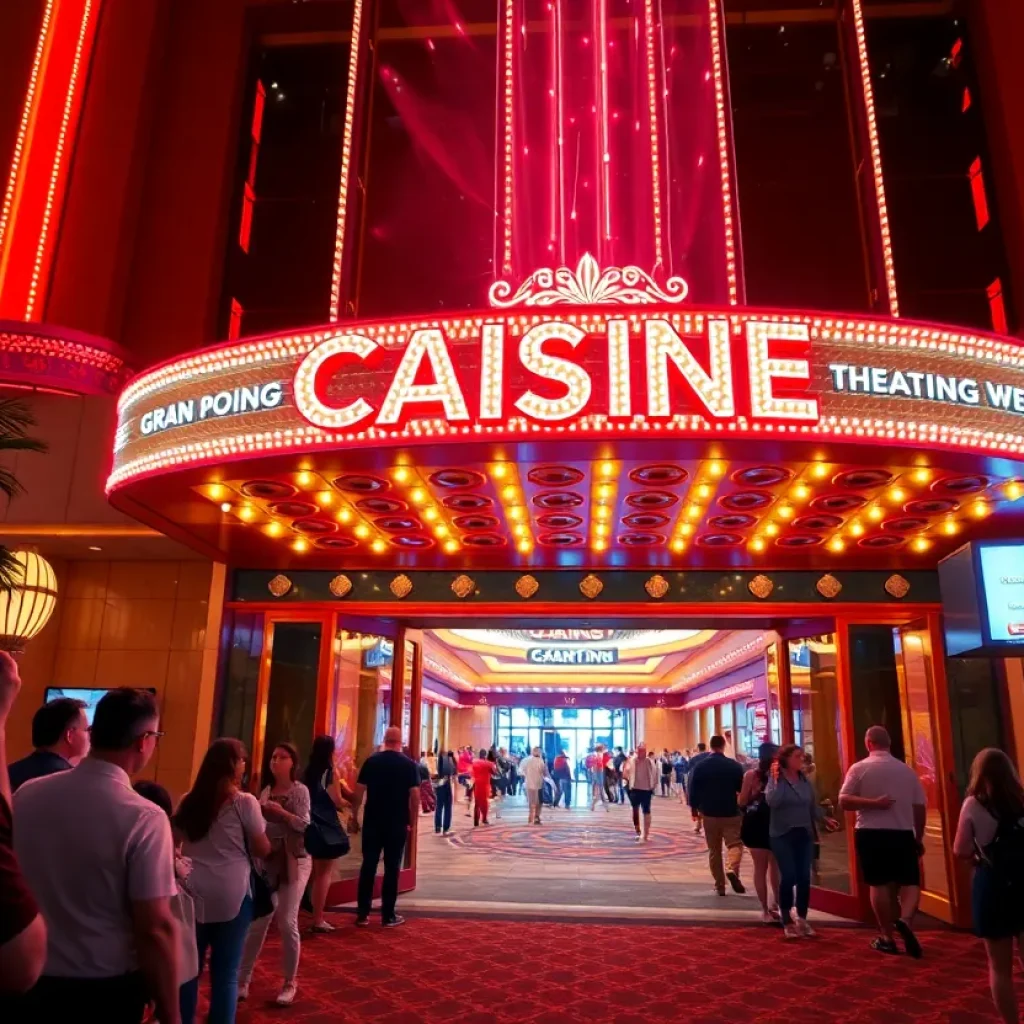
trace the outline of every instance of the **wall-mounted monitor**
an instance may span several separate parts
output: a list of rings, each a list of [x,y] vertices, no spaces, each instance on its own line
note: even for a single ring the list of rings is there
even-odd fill
[[[80,700],[85,703],[85,713],[88,722],[91,727],[96,706],[100,700],[111,688],[54,687],[53,687],[49,687],[45,689],[44,702],[48,703],[56,699],[64,697]],[[155,694],[156,690],[150,687],[144,687],[147,691]]]
[[[946,646],[948,655],[1004,656],[1017,652],[1024,654],[1024,542],[994,541],[967,544],[939,564],[939,577],[944,613]]]

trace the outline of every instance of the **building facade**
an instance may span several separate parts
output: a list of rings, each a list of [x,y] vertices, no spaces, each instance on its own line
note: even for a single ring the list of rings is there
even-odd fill
[[[11,466],[26,490],[4,510],[4,543],[35,545],[55,565],[61,591],[53,621],[25,654],[26,693],[12,726],[16,754],[47,688],[156,687],[168,734],[151,771],[180,794],[214,733],[243,737],[259,764],[269,741],[331,731],[358,762],[387,721],[404,725],[411,748],[489,742],[505,728],[557,729],[554,708],[619,708],[621,735],[675,749],[724,730],[747,753],[764,737],[808,743],[831,792],[870,721],[885,720],[930,786],[931,912],[962,921],[967,905],[948,837],[970,757],[989,742],[1023,752],[1024,674],[1011,644],[980,657],[950,657],[938,565],[966,544],[994,543],[1017,559],[1024,521],[1024,358],[1017,342],[1024,305],[1024,75],[1014,53],[1024,17],[1012,2],[665,0],[470,0],[408,4],[393,0],[25,0],[0,10],[0,339],[4,390],[29,402],[50,453],[16,455]],[[463,626],[538,631],[560,624],[624,631],[636,626],[716,628],[722,635],[644,694],[626,655],[615,688],[571,680],[542,692],[525,669],[504,686],[498,668],[518,640],[495,639],[472,674],[434,636]],[[864,901],[847,855],[831,904],[854,914]]]

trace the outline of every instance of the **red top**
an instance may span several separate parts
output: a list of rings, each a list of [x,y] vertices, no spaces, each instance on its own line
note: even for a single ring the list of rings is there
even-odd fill
[[[482,791],[490,792],[490,786],[494,768],[494,764],[488,760],[478,758],[472,762],[471,768],[474,785]]]
[[[458,760],[458,770],[459,774],[465,774],[469,772],[474,760],[472,756],[469,752],[464,750],[460,754]]]
[[[11,814],[5,799],[0,795],[0,895],[0,945],[6,944],[31,924],[38,912],[37,906],[25,882],[13,852]]]

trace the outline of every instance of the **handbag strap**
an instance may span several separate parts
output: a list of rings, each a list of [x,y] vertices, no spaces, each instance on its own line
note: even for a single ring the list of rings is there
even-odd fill
[[[233,808],[239,821],[242,835],[243,848],[250,866],[251,871],[256,872],[257,869],[254,863],[250,849],[245,826],[238,808],[237,794],[233,804]]]

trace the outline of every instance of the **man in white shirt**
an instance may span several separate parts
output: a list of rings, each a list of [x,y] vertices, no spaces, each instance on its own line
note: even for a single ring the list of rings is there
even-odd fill
[[[881,933],[871,944],[878,952],[898,954],[893,932],[901,934],[908,954],[916,958],[922,955],[921,946],[910,926],[920,900],[920,860],[926,817],[926,795],[914,768],[890,754],[891,738],[883,726],[871,726],[864,735],[869,756],[851,766],[839,794],[839,804],[844,811],[856,811],[855,846],[862,874],[870,889],[871,902]]]
[[[540,747],[534,747],[530,757],[523,760],[519,766],[519,774],[523,778],[528,800],[528,824],[541,825],[541,792],[545,778],[550,777],[547,765],[542,756]]]
[[[153,754],[160,734],[156,698],[147,691],[124,688],[112,690],[98,703],[92,727],[92,753],[73,769],[24,783],[14,798],[15,851],[48,925],[47,961],[42,978],[26,998],[25,1021],[62,1021],[72,1009],[77,1019],[115,1024],[139,1024],[147,1002],[154,999],[160,1024],[179,1024],[177,932],[169,901],[176,892],[170,822],[161,809],[132,790],[130,776],[143,768]]]

